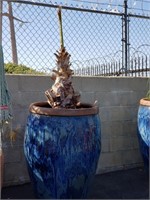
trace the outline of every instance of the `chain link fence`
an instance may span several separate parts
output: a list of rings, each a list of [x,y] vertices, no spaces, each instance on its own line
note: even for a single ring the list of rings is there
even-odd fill
[[[150,18],[138,17],[131,15],[129,18],[130,22],[129,23],[129,37],[130,41],[129,46],[129,70],[132,71],[132,76],[150,76]]]
[[[75,75],[105,75],[124,76],[123,57],[125,53],[123,47],[124,43],[123,38],[123,13],[115,12],[116,13],[111,12],[74,7],[62,6],[63,30],[65,47],[71,55],[72,68],[74,69]],[[59,28],[57,14],[58,5],[42,3],[38,3],[31,1],[8,1],[4,0],[2,6],[2,42],[4,54],[4,60],[6,64],[10,62],[23,65],[24,65],[40,73],[49,74],[54,67],[56,66],[54,53],[60,48],[59,33]],[[150,46],[150,25],[149,21],[150,17],[139,17],[129,14],[128,19],[129,32],[128,39],[128,76],[149,76],[150,62],[149,48]]]

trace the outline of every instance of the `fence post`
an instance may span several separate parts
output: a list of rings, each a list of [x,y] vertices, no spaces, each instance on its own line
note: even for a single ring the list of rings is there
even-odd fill
[[[2,12],[3,4],[1,3],[4,3],[0,0],[0,43],[2,46]]]
[[[123,68],[125,71],[125,76],[127,76],[128,66],[128,60],[129,58],[128,59],[129,54],[128,50],[130,49],[128,48],[129,42],[129,26],[128,22],[129,24],[128,15],[128,6],[127,1],[129,0],[124,0],[124,12],[122,20],[123,20],[122,23],[122,58]]]

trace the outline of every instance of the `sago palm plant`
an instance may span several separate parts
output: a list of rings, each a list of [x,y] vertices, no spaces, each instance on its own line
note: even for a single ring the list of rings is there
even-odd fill
[[[76,93],[72,85],[72,80],[73,70],[71,69],[70,68],[71,65],[70,60],[71,55],[67,52],[64,46],[63,36],[62,21],[61,11],[61,7],[60,6],[58,10],[58,14],[60,33],[60,49],[55,53],[56,59],[56,64],[57,70],[53,70],[52,76],[51,77],[54,82],[54,83],[51,89],[48,89],[45,93],[46,96],[48,100],[48,102],[52,108],[75,108],[80,104],[79,101],[80,95],[77,91]]]

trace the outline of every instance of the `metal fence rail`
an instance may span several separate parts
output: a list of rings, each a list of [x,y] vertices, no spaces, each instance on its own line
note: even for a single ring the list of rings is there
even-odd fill
[[[98,75],[121,76],[127,75],[130,76],[149,76],[149,70],[150,66],[149,62],[150,38],[150,17],[148,16],[134,15],[130,13],[126,16],[126,22],[125,20],[125,12],[111,12],[99,10],[92,10],[87,8],[83,8],[67,6],[62,6],[64,37],[65,47],[71,55],[72,68],[74,69],[75,75]],[[14,62],[12,63],[21,64],[41,72],[48,74],[55,66],[55,58],[54,54],[59,48],[59,32],[57,14],[58,5],[28,1],[14,0],[16,1],[4,0],[2,3],[2,10],[1,14],[2,18],[2,43],[4,51],[4,57],[5,63]],[[127,67],[125,74],[125,67]],[[127,60],[125,62],[125,56]]]
[[[104,63],[93,65],[95,64],[90,64],[85,67],[78,68],[74,70],[75,75],[79,75],[86,76],[90,75],[91,76],[125,76],[125,68],[122,68],[121,60],[117,60],[119,61],[112,61],[108,63]],[[128,68],[127,72],[128,76],[146,76],[146,77],[150,76],[150,56],[140,56],[130,59],[130,65]],[[80,65],[83,66],[84,66],[84,64]]]

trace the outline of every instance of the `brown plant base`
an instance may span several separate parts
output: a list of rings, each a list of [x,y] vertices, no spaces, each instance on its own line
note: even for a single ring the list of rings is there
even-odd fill
[[[53,70],[52,76],[51,77],[54,82],[54,83],[51,88],[45,91],[45,94],[47,98],[48,102],[52,108],[74,108],[78,107],[80,96],[79,92],[76,92],[73,87],[72,82],[73,69],[72,71],[70,68],[71,64],[70,61],[70,57],[71,55],[66,51],[65,47],[63,47],[61,46],[60,50],[55,53],[56,58],[57,70]]]

